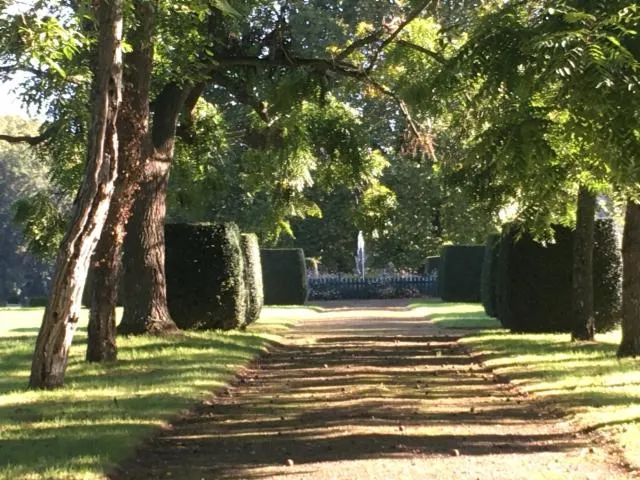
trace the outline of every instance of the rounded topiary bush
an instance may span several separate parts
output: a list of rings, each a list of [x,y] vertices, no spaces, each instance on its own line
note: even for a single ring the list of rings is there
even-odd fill
[[[603,332],[611,330],[619,324],[621,318],[622,298],[622,258],[619,246],[615,222],[611,219],[596,220],[594,236],[594,260],[593,264],[594,288],[594,307],[596,331]]]
[[[481,300],[485,311],[488,316],[493,317],[497,316],[496,284],[497,278],[497,268],[500,240],[500,234],[492,234],[487,237],[485,248],[481,276]]]
[[[260,252],[258,238],[256,234],[241,234],[241,245],[243,253],[244,267],[244,281],[246,289],[246,317],[245,326],[254,323],[259,318],[264,302],[264,295]]]
[[[261,253],[265,305],[299,305],[304,304],[307,298],[308,291],[307,276],[304,253],[302,249],[261,249]]]
[[[176,324],[182,329],[223,329],[227,330],[242,327],[245,321],[246,299],[246,289],[244,281],[243,258],[238,227],[234,223],[216,224],[167,224],[165,228],[166,256],[167,299],[170,313]]]
[[[439,293],[443,301],[460,302],[479,302],[481,297],[480,292],[480,284],[482,267],[484,255],[484,245],[456,245],[442,247],[439,274]]]
[[[515,226],[506,227],[502,237],[498,262],[497,302],[498,318],[503,326],[515,332],[570,332],[572,328],[572,285],[574,232],[563,226],[554,226],[555,242],[544,245],[535,241],[529,233]],[[604,331],[613,328],[619,319],[621,302],[621,261],[613,223],[608,221],[597,221],[594,242],[594,309],[597,331]]]

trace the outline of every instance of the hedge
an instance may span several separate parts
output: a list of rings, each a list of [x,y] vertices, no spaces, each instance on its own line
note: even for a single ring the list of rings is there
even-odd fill
[[[167,298],[170,314],[180,329],[196,329],[200,330],[219,329],[227,330],[242,327],[245,321],[246,301],[246,292],[244,280],[243,259],[238,228],[234,223],[216,224],[166,224],[165,229],[165,241],[166,245],[165,262],[167,285]]]
[[[498,317],[503,326],[515,332],[570,332],[572,327],[572,296],[573,246],[574,232],[565,227],[554,226],[555,242],[545,245],[534,241],[528,232],[519,232],[516,227],[508,227],[502,237],[498,265]],[[613,221],[598,221],[594,246],[594,306],[597,331],[609,330],[615,326],[619,317],[621,288],[621,265]]]
[[[425,266],[424,273],[428,275],[433,273],[435,271],[439,271],[441,258],[440,256],[429,256],[426,260]]]
[[[481,245],[459,245],[457,246],[445,246],[441,248],[441,255],[439,277],[439,292],[442,300],[456,302],[480,302],[480,281],[485,247]]]
[[[28,306],[33,307],[46,307],[48,304],[48,297],[46,296],[35,296],[33,297],[29,297],[28,300]]]
[[[264,302],[264,293],[262,275],[262,270],[258,238],[256,234],[241,234],[241,245],[243,254],[244,276],[244,282],[246,290],[246,311],[245,326],[255,322],[259,318]]]
[[[304,253],[302,249],[261,249],[261,254],[264,290],[264,305],[300,305],[305,303],[308,293],[307,276]]]
[[[594,271],[594,307],[596,330],[602,332],[611,330],[619,324],[621,318],[622,302],[622,258],[619,246],[614,219],[602,219],[595,222],[594,242],[594,261],[593,265]]]
[[[488,316],[493,317],[497,316],[496,284],[497,276],[497,266],[500,242],[500,234],[492,234],[487,237],[484,253],[481,277],[481,300],[485,311]]]

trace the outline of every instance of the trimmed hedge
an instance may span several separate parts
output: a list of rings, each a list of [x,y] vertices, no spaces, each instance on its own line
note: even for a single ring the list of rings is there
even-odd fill
[[[594,235],[594,307],[596,330],[602,332],[611,330],[619,324],[621,318],[622,302],[622,260],[621,251],[618,244],[615,222],[611,219],[596,220]]]
[[[258,238],[256,234],[241,234],[241,245],[243,254],[244,274],[244,282],[246,290],[246,313],[245,326],[253,323],[258,320],[264,303],[264,293],[262,275],[262,268]]]
[[[497,269],[500,241],[500,234],[492,234],[487,237],[484,254],[481,276],[481,300],[485,311],[488,316],[493,317],[497,316],[496,282],[497,280]]]
[[[264,305],[303,305],[307,298],[308,291],[307,276],[304,253],[302,249],[261,249],[261,254],[264,290]]]
[[[442,300],[452,302],[479,302],[481,297],[480,292],[480,281],[485,247],[481,245],[459,245],[455,246],[445,246],[441,248],[441,255],[439,277],[439,292]]]
[[[534,241],[528,232],[519,233],[517,227],[508,227],[502,237],[498,265],[498,317],[503,326],[515,332],[570,332],[572,327],[572,269],[574,232],[563,226],[554,226],[555,244],[543,245]],[[596,328],[599,332],[613,328],[619,319],[621,287],[621,271],[620,254],[617,246],[613,222],[597,221],[596,236],[594,243],[594,304]]]
[[[219,329],[229,330],[242,327],[245,321],[246,301],[246,290],[244,281],[243,258],[238,227],[234,223],[216,224],[166,224],[165,229],[165,240],[166,244],[165,263],[167,283],[167,297],[170,314],[180,329],[196,329],[200,330]]]
[[[425,266],[424,273],[428,275],[433,273],[435,271],[439,271],[441,258],[440,256],[429,256],[426,260]]]
[[[29,297],[28,300],[28,306],[33,307],[46,307],[48,304],[48,297],[46,296],[35,296],[33,297]]]

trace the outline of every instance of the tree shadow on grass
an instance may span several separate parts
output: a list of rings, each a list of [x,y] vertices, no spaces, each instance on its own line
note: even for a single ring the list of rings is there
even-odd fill
[[[465,348],[449,337],[388,337],[375,335],[369,336],[325,337],[308,346],[280,346],[242,375],[213,401],[196,409],[169,430],[146,443],[135,456],[109,475],[111,479],[182,478],[250,479],[265,478],[261,468],[285,467],[286,459],[294,459],[296,465],[324,462],[448,454],[455,448],[466,455],[479,456],[507,453],[520,454],[572,450],[589,445],[588,441],[554,429],[526,430],[531,423],[556,421],[552,418],[540,420],[540,412],[508,384],[493,383],[494,375],[465,354]]]

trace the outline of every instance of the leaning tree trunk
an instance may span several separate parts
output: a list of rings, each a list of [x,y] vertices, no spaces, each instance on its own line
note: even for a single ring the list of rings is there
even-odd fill
[[[154,14],[152,4],[144,0],[139,0],[134,3],[136,28],[130,37],[131,51],[125,58],[123,85],[123,100],[118,119],[118,133],[120,142],[119,159],[119,174],[106,222],[93,258],[93,280],[86,360],[90,362],[115,361],[117,356],[115,311],[121,274],[122,254],[127,222],[130,216],[139,180],[142,172],[143,158],[147,158],[151,150],[151,143],[149,135],[149,92],[153,61],[153,46]]]
[[[573,320],[572,339],[589,341],[594,339],[595,335],[593,268],[594,235],[595,221],[595,197],[585,186],[580,186],[577,204],[577,218],[573,252],[572,299]]]
[[[87,275],[91,256],[100,236],[107,215],[117,173],[117,156],[118,150],[116,124],[121,92],[122,0],[99,0],[95,3],[99,35],[97,46],[97,58],[92,98],[93,102],[92,123],[87,151],[87,162],[84,179],[76,199],[73,217],[67,232],[60,245],[50,297],[36,343],[29,384],[30,388],[55,388],[63,385],[69,352],[79,318],[82,292]]]
[[[166,210],[166,192],[174,148],[177,122],[179,114],[190,92],[174,84],[168,84],[156,99],[152,131],[153,153],[149,159],[145,161],[142,177],[127,230],[124,245],[125,254],[124,259],[125,308],[122,321],[117,329],[120,334],[161,334],[178,330],[169,313],[167,302],[164,260],[164,225]]]
[[[622,252],[623,256],[623,291],[622,314],[622,340],[617,353],[618,357],[635,357],[640,355],[640,204],[628,200],[626,210]]]

